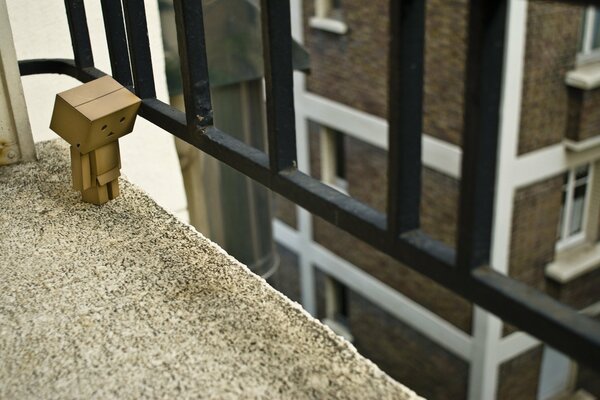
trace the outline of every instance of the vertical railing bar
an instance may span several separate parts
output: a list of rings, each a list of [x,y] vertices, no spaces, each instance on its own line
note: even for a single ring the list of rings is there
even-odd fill
[[[388,200],[387,209],[388,233],[394,241],[400,234],[419,228],[419,220],[421,185],[421,147],[423,103],[423,75],[425,28],[425,2],[421,0],[390,0],[390,27],[389,72],[388,113],[389,124],[388,179]]]
[[[197,0],[174,0],[174,4],[182,80],[188,129],[212,125],[213,121],[207,58],[202,3]]]
[[[467,272],[478,266],[489,264],[495,185],[497,150],[504,51],[507,0],[470,0],[468,39],[463,138],[463,149],[461,175],[457,256],[457,267],[463,272]]]
[[[85,8],[83,0],[65,0],[65,4],[69,28],[72,44],[75,63],[80,68],[94,67],[94,63],[86,17]]]
[[[133,76],[135,92],[140,98],[153,98],[156,96],[148,34],[147,24],[143,0],[123,0],[123,8],[125,17],[127,37]]]
[[[122,5],[120,0],[101,0],[102,11],[105,30],[111,65],[112,74],[115,79],[123,85],[127,87],[132,87],[133,85],[127,40],[122,9]]]
[[[268,147],[271,171],[277,172],[297,165],[293,79],[291,23],[289,0],[261,0],[262,30],[267,111],[268,133]]]

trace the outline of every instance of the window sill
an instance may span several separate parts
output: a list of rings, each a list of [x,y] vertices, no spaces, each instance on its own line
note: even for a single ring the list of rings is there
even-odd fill
[[[546,266],[546,276],[554,281],[565,284],[595,269],[600,266],[600,243],[592,244],[588,243],[586,244],[557,253],[556,260]]]
[[[314,17],[309,18],[309,27],[337,34],[343,35],[347,33],[348,29],[347,25],[343,22],[335,19],[328,18]]]
[[[580,67],[598,62],[600,61],[600,53],[599,49],[597,49],[592,51],[585,53],[587,52],[581,52],[577,54],[576,59],[576,64],[575,62],[576,67]]]
[[[573,152],[582,152],[594,148],[600,147],[600,136],[596,136],[579,141],[569,139],[564,139],[563,142],[566,150]]]
[[[591,90],[600,87],[600,62],[596,62],[580,66],[573,70],[567,72],[565,79],[566,84],[572,87],[584,90]]]

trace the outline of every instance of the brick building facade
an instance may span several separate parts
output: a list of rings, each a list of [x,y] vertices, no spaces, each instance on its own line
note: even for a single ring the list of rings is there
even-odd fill
[[[600,37],[595,39],[596,10],[550,2],[511,2],[507,29],[515,35],[507,44],[518,57],[506,66],[504,94],[514,94],[504,105],[500,148],[509,149],[500,155],[492,266],[594,317],[600,313],[600,149],[600,78]],[[509,326],[444,288],[323,221],[278,198],[276,239],[286,248],[283,265],[271,283],[295,299],[339,333],[353,340],[355,346],[392,376],[430,399],[488,398],[513,399],[545,398],[582,390],[600,398],[600,376]],[[298,135],[305,143],[305,170],[380,211],[385,211],[387,166],[384,136],[387,111],[388,0],[302,0],[295,9],[295,28],[311,55],[311,75],[299,81]],[[449,245],[454,245],[456,229],[466,45],[467,0],[429,0],[426,11],[423,184],[421,202],[423,231]]]

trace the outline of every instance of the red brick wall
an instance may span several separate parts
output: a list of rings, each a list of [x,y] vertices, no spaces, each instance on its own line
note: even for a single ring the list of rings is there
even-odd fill
[[[305,43],[311,55],[311,73],[307,80],[308,89],[323,96],[375,115],[385,117],[387,113],[387,64],[388,54],[388,0],[373,0],[366,2],[362,0],[343,0],[343,17],[350,30],[346,35],[339,35],[308,27],[307,21],[309,17],[314,15],[314,1],[303,1],[305,22]]]
[[[545,266],[554,259],[557,231],[561,205],[562,181],[562,176],[557,176],[548,180],[533,184],[527,187],[517,190],[514,200],[514,208],[512,220],[512,232],[509,265],[509,272],[510,276],[541,290],[545,290]]]
[[[466,332],[471,332],[472,307],[469,302],[425,277],[322,220],[314,217],[314,240],[325,247],[434,312]],[[348,186],[349,193],[357,199],[381,211],[385,211],[387,176],[386,152],[360,141],[346,137],[346,162]],[[421,205],[424,231],[436,239],[443,241],[450,245],[454,244],[454,237],[456,226],[456,210],[458,198],[458,181],[426,168],[423,171],[423,192]],[[318,134],[312,132],[310,136],[311,152],[311,175],[319,177],[320,155]]]
[[[579,136],[580,140],[585,140],[585,139],[600,135],[600,89],[585,91],[583,98],[583,105],[581,115],[582,115]]]
[[[527,31],[525,57],[520,134],[518,148],[519,155],[560,142],[566,134],[569,102],[567,86],[564,82],[567,71],[574,68],[576,57],[579,47],[582,11],[582,7],[547,1],[541,2],[531,1],[528,5]]]
[[[600,268],[596,268],[588,273],[581,276],[565,284],[561,284],[549,279],[547,282],[548,292],[562,302],[571,306],[576,309],[581,309],[600,301]]]
[[[391,287],[399,291],[423,306],[442,317],[460,329],[469,333],[471,329],[471,322],[472,308],[470,303],[454,293],[392,259],[319,218],[314,218],[314,237],[316,242],[328,248],[334,253],[350,262]]]
[[[562,181],[562,176],[558,176],[548,180],[536,183],[524,188],[517,190],[515,194],[514,203],[509,261],[509,275],[514,278],[540,290],[546,290],[545,266],[554,260],[556,239],[561,205]],[[519,329],[511,325],[505,323],[504,335],[507,335]]]
[[[428,134],[451,143],[459,145],[462,141],[464,82],[465,77],[466,45],[467,0],[431,0],[427,1],[426,30],[425,67],[424,125],[423,131]]]
[[[569,120],[567,133],[567,137],[575,141],[583,140],[600,135],[600,89],[588,90],[584,90],[573,88],[569,88]]]
[[[450,246],[454,247],[456,241],[457,221],[459,194],[459,182],[455,179],[431,169],[423,168],[422,174],[422,184],[423,182],[421,205],[421,229],[435,239],[441,241]]]
[[[305,23],[305,43],[311,54],[312,72],[307,81],[308,89],[323,96],[369,113],[383,117],[387,116],[388,25],[389,21],[387,0],[375,0],[368,2],[357,0],[344,0],[342,13],[350,31],[343,36],[308,27],[307,21],[314,13],[314,1],[304,1]],[[580,39],[582,7],[549,1],[529,2],[519,148],[521,154],[560,142],[567,131],[569,100],[568,89],[564,82],[566,72],[574,67]],[[466,45],[466,0],[429,0],[427,4],[425,59],[424,117],[423,128],[425,133],[455,144],[461,143]],[[582,126],[582,135],[589,138],[599,114],[596,100],[590,100]],[[596,97],[596,93],[588,93],[586,97]]]
[[[294,204],[282,196],[281,196],[273,192],[273,210],[274,216],[282,221],[286,224],[295,229],[297,229],[297,221],[296,208]]]
[[[543,351],[543,347],[539,346],[534,349],[520,355],[502,364],[499,369],[497,399],[502,400],[523,400],[536,399],[539,375]]]
[[[314,1],[304,1],[305,29],[305,44],[311,55],[311,73],[307,80],[308,90],[333,100],[381,117],[387,118],[388,30],[389,18],[387,0],[375,0],[366,2],[361,0],[345,0],[343,4],[344,18],[350,31],[343,36],[308,27],[308,18],[314,14]],[[466,54],[466,0],[432,0],[427,2],[426,42],[425,49],[424,132],[441,139],[457,144],[461,142],[462,121],[464,65]]]
[[[464,361],[381,309],[355,293],[350,292],[349,299],[350,310],[349,321],[350,328],[355,339],[354,344],[359,352],[370,359],[391,376],[427,399],[446,399],[451,400],[466,399],[467,393],[469,370],[469,365]]]

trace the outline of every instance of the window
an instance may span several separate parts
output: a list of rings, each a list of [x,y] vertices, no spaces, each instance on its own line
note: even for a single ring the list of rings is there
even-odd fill
[[[583,62],[596,59],[600,59],[600,10],[595,7],[588,7],[584,14],[584,20],[581,41],[581,52],[577,60]]]
[[[556,249],[556,255],[553,261],[546,266],[546,275],[558,283],[564,284],[584,275],[595,269],[600,267],[600,175],[596,172],[600,170],[600,159],[591,163],[582,164],[563,173],[562,204],[558,226]]]
[[[325,183],[346,194],[348,187],[346,177],[345,142],[345,135],[341,132],[325,127],[321,127],[320,132],[321,176],[321,180]]]
[[[562,204],[559,221],[557,249],[561,249],[578,244],[582,243],[585,239],[586,224],[585,223],[589,200],[589,184],[591,181],[591,171],[589,163],[567,171],[564,175],[564,181],[562,193]]]
[[[354,340],[349,328],[348,291],[346,287],[338,281],[329,276],[325,276],[325,318],[323,319],[323,323],[330,327],[334,332],[351,342]]]
[[[315,0],[315,15],[309,19],[309,25],[314,28],[319,29],[338,34],[345,34],[348,29],[342,18],[342,7],[341,0]]]

